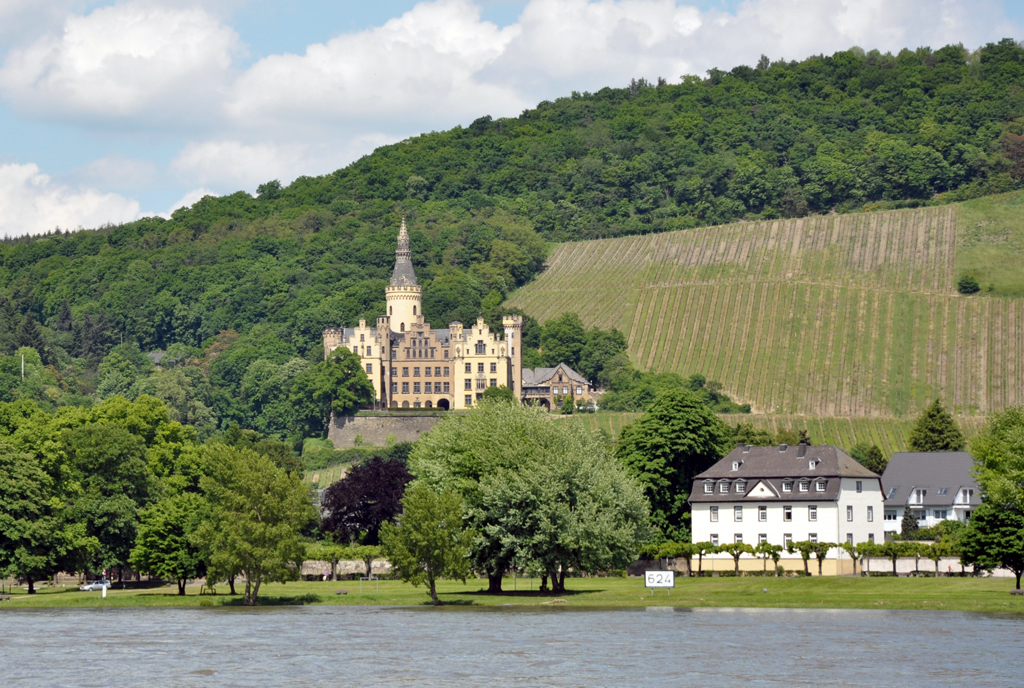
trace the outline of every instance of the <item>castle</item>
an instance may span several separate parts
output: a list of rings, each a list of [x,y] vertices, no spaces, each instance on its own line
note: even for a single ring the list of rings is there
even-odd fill
[[[360,356],[364,370],[373,384],[376,403],[384,407],[462,409],[472,407],[488,387],[506,387],[521,399],[521,352],[522,316],[516,315],[503,317],[504,333],[492,333],[482,316],[469,328],[458,322],[450,323],[448,329],[432,329],[422,316],[422,288],[417,282],[411,259],[408,232],[403,218],[398,238],[394,271],[386,290],[387,315],[378,316],[376,327],[369,327],[364,319],[354,328],[330,328],[323,331],[323,346],[326,358],[334,348],[346,347]]]

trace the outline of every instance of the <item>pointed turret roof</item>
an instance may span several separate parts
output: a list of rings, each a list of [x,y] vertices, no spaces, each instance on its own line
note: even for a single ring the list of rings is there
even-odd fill
[[[409,244],[409,237],[404,216],[403,216],[397,242],[396,257],[395,267],[390,282],[390,286],[416,286],[418,285],[411,260],[411,252]]]

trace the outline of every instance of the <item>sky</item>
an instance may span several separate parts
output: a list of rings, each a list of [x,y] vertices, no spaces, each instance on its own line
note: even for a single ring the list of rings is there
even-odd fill
[[[570,93],[625,86],[634,76],[678,82],[683,75],[754,64],[762,53],[774,59],[797,59],[854,47],[886,51],[960,43],[971,49],[1007,37],[1024,40],[1024,0],[460,0],[355,2],[348,0],[0,0],[0,235],[12,236],[125,222],[147,215],[165,215],[204,196],[254,190],[262,182],[329,173],[384,145],[423,133],[467,124],[481,116],[504,117]]]

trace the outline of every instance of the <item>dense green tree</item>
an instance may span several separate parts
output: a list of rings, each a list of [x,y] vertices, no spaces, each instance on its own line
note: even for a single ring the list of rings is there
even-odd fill
[[[1018,406],[1005,409],[992,415],[986,422],[980,433],[971,440],[971,451],[976,463],[978,480],[987,500],[997,504],[1005,504],[1024,512],[1024,409]]]
[[[882,453],[878,446],[867,442],[857,442],[851,449],[850,456],[856,460],[866,468],[880,475],[885,471],[888,461]]]
[[[349,414],[362,405],[369,405],[373,400],[373,387],[363,370],[360,357],[342,346],[333,351],[328,359],[309,367],[295,377],[289,399],[295,411],[296,421],[306,436],[325,433],[334,414],[340,415]]]
[[[393,521],[400,511],[402,497],[406,486],[412,480],[412,475],[402,460],[373,457],[363,463],[353,466],[344,477],[326,488],[321,499],[322,518],[320,530],[333,536],[336,541],[350,543],[357,540],[367,545],[379,545],[379,532],[383,523]]]
[[[143,574],[176,581],[179,595],[184,595],[187,581],[205,575],[206,569],[203,553],[196,539],[196,534],[207,511],[207,504],[201,495],[185,492],[163,499],[142,510],[135,545],[128,560],[136,570]]]
[[[563,362],[575,370],[579,367],[580,358],[587,343],[587,332],[579,316],[575,313],[565,313],[557,318],[544,323],[540,339],[541,352],[546,366],[553,367]]]
[[[518,400],[513,392],[508,388],[504,386],[498,386],[494,387],[488,387],[483,393],[481,398],[491,401],[502,401],[508,403],[516,403]]]
[[[910,450],[919,452],[963,451],[966,447],[966,442],[962,433],[952,417],[942,404],[941,399],[937,398],[928,406],[915,422],[910,435]]]
[[[969,524],[958,542],[963,563],[983,569],[1006,568],[1014,573],[1016,580],[1016,589],[1020,589],[1021,577],[1024,572],[1024,513],[1012,505],[1002,505],[986,501],[972,512]]]
[[[462,520],[463,508],[459,494],[451,490],[436,492],[424,483],[415,483],[402,500],[403,512],[398,524],[384,523],[381,530],[382,553],[390,562],[395,572],[402,580],[417,586],[426,583],[433,605],[440,605],[436,589],[437,580],[442,577],[459,579],[465,581],[471,566],[469,557],[472,533],[464,528]]]
[[[243,574],[246,581],[244,600],[245,606],[256,606],[262,582],[292,580],[298,577],[305,554],[301,533],[316,517],[309,489],[298,475],[278,467],[266,456],[249,449],[238,449],[220,443],[208,447],[204,465],[205,473],[200,484],[209,504],[209,515],[198,528],[196,539],[203,547],[212,570],[223,575]]]
[[[734,572],[739,574],[739,561],[743,554],[753,555],[755,552],[754,547],[749,544],[740,542],[722,544],[718,549],[719,552],[729,554],[734,560]]]
[[[620,434],[616,450],[617,457],[640,482],[651,504],[651,522],[669,540],[689,540],[688,518],[689,510],[687,501],[696,475],[709,468],[727,452],[730,436],[728,427],[690,391],[669,392],[657,399],[643,416],[623,429]]]

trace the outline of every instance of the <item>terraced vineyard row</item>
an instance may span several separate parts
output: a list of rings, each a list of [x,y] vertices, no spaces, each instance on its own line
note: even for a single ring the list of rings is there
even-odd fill
[[[577,311],[588,325],[615,326],[627,334],[632,358],[641,369],[703,374],[722,383],[733,398],[753,405],[755,412],[845,417],[908,417],[939,395],[958,413],[981,413],[1024,402],[1024,299],[978,295],[963,297],[954,291],[957,206],[731,225],[704,229],[561,245],[553,253],[547,270],[508,301],[542,321],[568,311]]]

